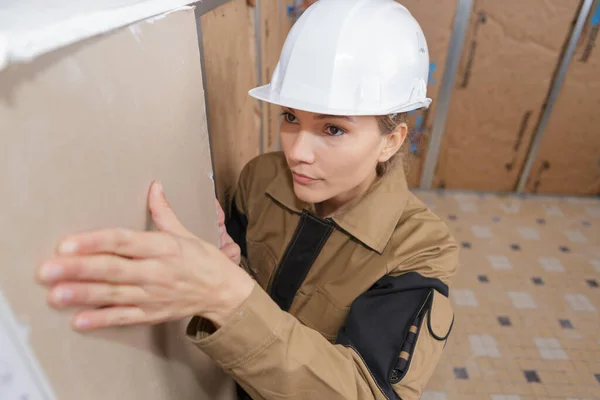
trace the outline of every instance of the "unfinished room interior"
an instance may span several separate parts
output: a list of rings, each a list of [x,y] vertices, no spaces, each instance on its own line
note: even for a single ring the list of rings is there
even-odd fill
[[[76,1],[10,0],[0,2],[0,255],[0,400],[252,400],[485,400],[600,400],[600,0],[146,0]]]

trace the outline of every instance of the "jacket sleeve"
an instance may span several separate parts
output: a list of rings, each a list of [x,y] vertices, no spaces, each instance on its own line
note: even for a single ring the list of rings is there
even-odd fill
[[[427,381],[435,369],[454,319],[447,298],[447,287],[440,281],[411,272],[397,277],[386,276],[365,293],[355,300],[335,344],[331,343],[318,332],[301,324],[294,316],[281,310],[262,288],[257,285],[248,299],[224,325],[214,332],[203,330],[202,318],[194,317],[189,323],[187,333],[189,339],[228,373],[255,399],[335,399],[356,400],[379,399],[418,399]]]

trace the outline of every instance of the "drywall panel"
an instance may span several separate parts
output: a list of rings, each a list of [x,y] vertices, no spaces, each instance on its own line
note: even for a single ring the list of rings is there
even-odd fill
[[[398,0],[407,8],[420,24],[428,44],[430,63],[430,69],[428,87],[428,95],[433,101],[428,109],[413,112],[409,120],[409,134],[404,153],[407,178],[410,187],[419,187],[424,160],[429,142],[429,137],[433,124],[433,118],[437,102],[437,97],[441,84],[447,57],[449,44],[452,33],[454,18],[458,4],[458,0]]]
[[[504,0],[475,0],[469,27],[449,110],[446,127],[434,182],[435,186],[456,189],[510,191],[514,189],[544,102],[547,96],[554,72],[579,6],[579,0]]]
[[[246,0],[232,0],[207,13],[200,17],[204,53],[207,99],[211,144],[214,156],[214,166],[219,200],[225,207],[242,168],[250,159],[259,154],[260,131],[260,114],[258,102],[248,95],[248,91],[256,85],[257,78],[256,65],[256,42],[252,15],[253,9],[247,5]]]
[[[600,113],[600,50],[597,43],[600,26],[600,3],[596,2],[587,21],[555,104],[544,132],[533,168],[528,181],[527,191],[535,193],[580,195],[600,195]]]
[[[22,0],[0,3],[0,69],[12,62],[26,62],[38,56],[84,39],[92,37],[129,24],[168,12],[193,2],[188,0],[106,0],[101,2],[90,0],[55,0],[51,2],[44,0]]]
[[[34,271],[40,261],[49,257],[61,236],[77,231],[116,226],[145,230],[150,224],[145,200],[151,180],[160,178],[177,215],[194,233],[216,244],[218,236],[202,80],[194,14],[189,10],[173,13],[153,23],[142,23],[45,54],[29,64],[8,67],[0,73],[0,180],[2,187],[0,222],[0,288],[20,324],[21,341],[30,349],[56,397],[61,400],[99,399],[227,399],[232,397],[232,382],[202,353],[186,341],[184,333],[185,321],[153,327],[129,327],[79,335],[70,329],[72,313],[48,309],[46,302],[47,291],[35,283]]]
[[[280,53],[288,33],[293,23],[293,18],[294,0],[269,0],[267,1],[260,1],[259,5],[260,25],[261,30],[260,37],[261,67],[261,85],[270,82],[274,70],[279,59]],[[279,135],[281,107],[263,101],[262,108],[263,128],[262,132],[263,138],[263,152],[269,152],[279,149]]]

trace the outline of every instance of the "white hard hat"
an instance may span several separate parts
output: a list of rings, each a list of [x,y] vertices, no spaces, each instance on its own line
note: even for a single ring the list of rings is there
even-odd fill
[[[270,84],[251,89],[248,93],[257,99],[279,105],[311,112],[334,115],[383,115],[408,111],[428,107],[432,101],[426,95],[429,70],[429,57],[427,44],[420,25],[405,7],[393,0],[319,0],[309,7],[294,24],[287,37]]]

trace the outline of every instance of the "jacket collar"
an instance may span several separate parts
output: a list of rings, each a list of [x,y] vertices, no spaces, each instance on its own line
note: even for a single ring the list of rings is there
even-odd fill
[[[366,193],[340,208],[332,217],[333,221],[342,229],[365,245],[381,254],[389,241],[399,220],[408,200],[409,191],[402,162],[400,159],[393,168],[389,170],[384,176],[375,181]],[[315,213],[314,204],[307,203],[297,198],[293,190],[293,178],[287,166],[278,172],[267,188],[266,193],[279,203],[294,212],[299,213],[305,210]]]

